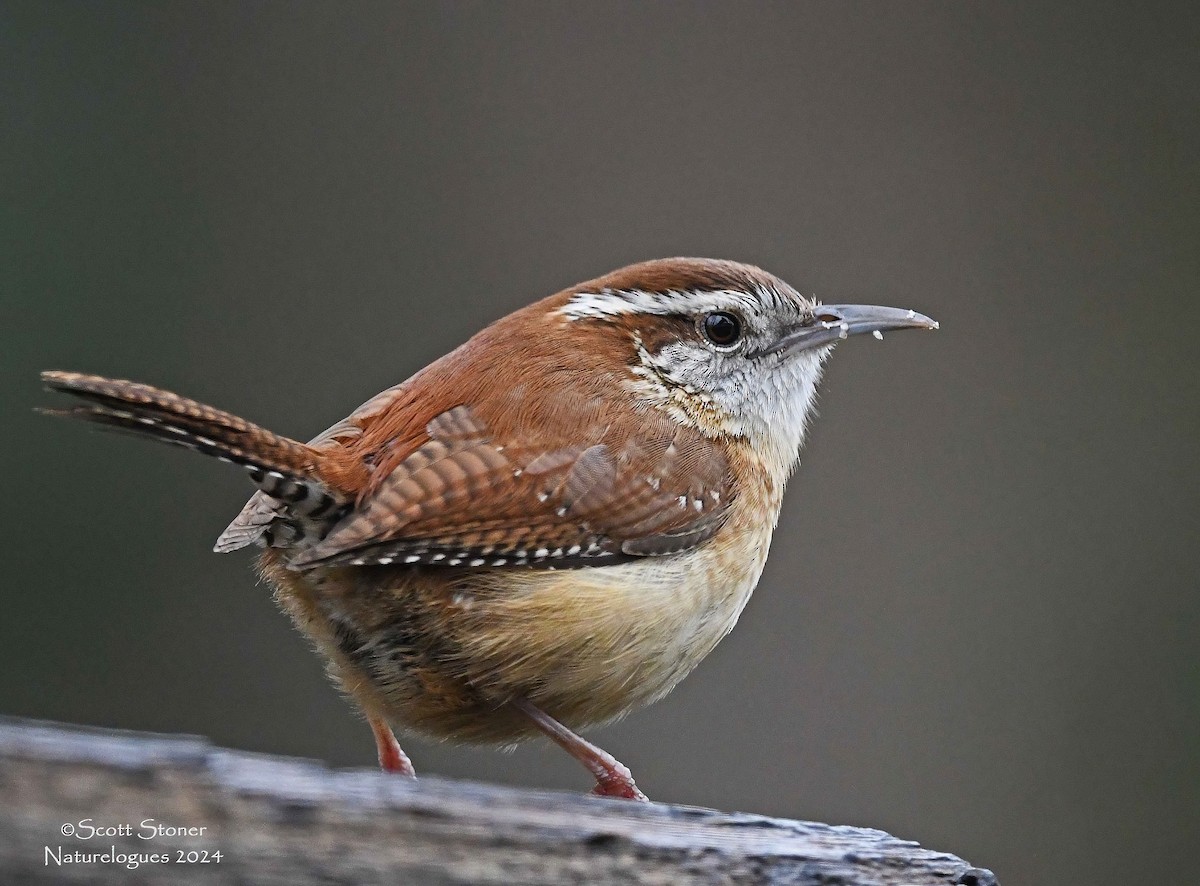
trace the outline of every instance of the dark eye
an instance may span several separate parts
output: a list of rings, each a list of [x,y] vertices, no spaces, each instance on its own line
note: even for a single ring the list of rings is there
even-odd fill
[[[727,312],[714,312],[706,315],[701,323],[704,334],[709,341],[718,346],[726,347],[735,343],[741,335],[742,330],[741,321],[734,315]]]

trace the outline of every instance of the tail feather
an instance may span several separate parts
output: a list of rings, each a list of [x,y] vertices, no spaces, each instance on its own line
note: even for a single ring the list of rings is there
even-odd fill
[[[64,409],[43,409],[44,413],[75,418],[110,428],[184,447],[246,468],[252,481],[267,495],[283,503],[298,516],[319,515],[330,511],[343,499],[322,482],[318,474],[319,453],[307,445],[276,434],[229,413],[170,392],[139,383],[76,373],[52,371],[41,373],[47,388],[66,393],[85,401]]]

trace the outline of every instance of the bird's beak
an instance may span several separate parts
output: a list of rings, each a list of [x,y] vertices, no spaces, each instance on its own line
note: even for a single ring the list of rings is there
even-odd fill
[[[839,341],[853,335],[865,333],[876,333],[878,338],[886,331],[905,328],[938,329],[940,324],[930,318],[912,310],[870,305],[818,305],[814,310],[813,318],[808,325],[798,326],[785,333],[767,353],[792,353]]]

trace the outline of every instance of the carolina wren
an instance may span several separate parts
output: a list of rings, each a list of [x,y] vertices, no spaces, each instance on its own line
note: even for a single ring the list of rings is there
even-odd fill
[[[562,291],[502,318],[401,384],[382,392],[305,445],[227,413],[144,384],[65,372],[44,372],[44,383],[83,401],[59,413],[180,445],[243,467],[258,490],[214,545],[219,553],[260,545],[259,569],[274,587],[277,601],[328,660],[330,673],[367,716],[384,770],[414,774],[390,727],[461,742],[511,745],[542,732],[589,768],[601,795],[644,799],[626,767],[570,730],[611,721],[664,696],[733,628],[764,567],[786,480],[795,466],[823,363],[840,338],[900,328],[938,328],[934,320],[909,310],[859,305],[821,305],[759,268],[727,261],[675,258],[633,265]]]

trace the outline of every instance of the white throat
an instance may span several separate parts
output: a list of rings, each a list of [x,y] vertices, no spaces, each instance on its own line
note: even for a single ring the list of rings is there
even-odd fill
[[[823,365],[832,350],[832,346],[798,355],[764,377],[759,376],[759,394],[743,400],[740,410],[746,425],[745,432],[752,440],[777,481],[783,483],[796,467],[809,422],[814,413],[817,388],[823,372]]]

